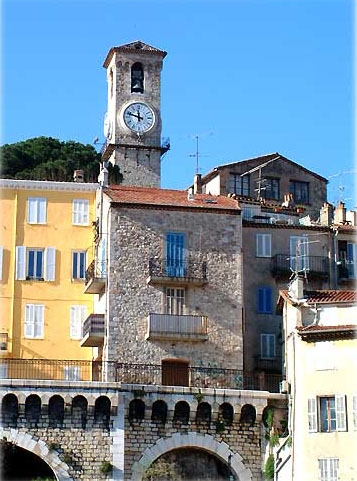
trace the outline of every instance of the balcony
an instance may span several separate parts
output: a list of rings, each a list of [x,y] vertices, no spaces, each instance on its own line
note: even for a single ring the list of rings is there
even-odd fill
[[[273,373],[280,374],[282,371],[282,357],[278,356],[273,357],[269,358],[264,358],[260,356],[255,356],[254,361],[255,372],[256,371],[262,371],[266,373]]]
[[[319,256],[300,256],[298,263],[298,270],[307,272],[309,276],[317,278],[329,278],[329,260],[327,257]],[[290,256],[290,254],[278,254],[271,258],[271,272],[274,277],[289,277],[295,269],[295,258]]]
[[[92,314],[84,321],[83,328],[83,336],[79,346],[83,347],[98,347],[103,345],[105,330],[105,325],[104,314]]]
[[[93,260],[86,271],[85,276],[85,282],[84,293],[91,294],[100,294],[105,287],[106,281],[106,267],[105,263]]]
[[[354,261],[352,260],[345,259],[337,262],[338,268],[338,278],[339,282],[344,282],[348,283],[356,281],[355,280],[355,274]]]
[[[191,341],[195,342],[200,341],[204,341],[208,339],[207,332],[207,319],[205,316],[191,315],[175,315],[150,313],[148,317],[148,328],[146,336],[146,339],[153,340],[162,340],[166,341],[170,340],[183,341]]]
[[[189,284],[197,286],[204,286],[207,282],[207,263],[204,261],[197,261],[190,259],[183,261],[174,261],[166,259],[159,259],[155,258],[149,260],[149,276],[147,280],[149,285],[187,285]]]
[[[115,143],[114,140],[106,140],[101,149],[102,159],[106,160],[110,157],[116,146],[132,148],[139,146],[147,150],[155,150],[159,151],[162,155],[166,153],[170,148],[170,140],[168,137],[158,138],[157,136],[153,136],[143,135],[142,139],[137,140],[133,140],[133,137],[130,135],[123,135],[118,139],[118,143]]]

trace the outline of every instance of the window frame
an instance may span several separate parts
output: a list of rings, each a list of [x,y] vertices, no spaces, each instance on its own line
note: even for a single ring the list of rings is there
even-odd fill
[[[27,223],[33,225],[34,225],[38,224],[43,225],[47,224],[47,198],[37,197],[28,197],[27,200]],[[41,214],[41,207],[40,207],[43,202],[44,206],[44,219],[42,219]],[[32,215],[31,216],[31,205],[34,207],[32,207],[35,211],[34,214],[35,220],[31,219]]]
[[[266,286],[259,286],[257,289],[257,313],[260,314],[269,314],[269,315],[273,314],[273,291],[272,287]],[[261,298],[261,292],[262,294],[262,299],[263,299],[262,303],[260,302]],[[264,306],[261,310],[260,306],[262,305]],[[268,296],[268,292],[270,293]],[[269,298],[270,295],[270,300]]]
[[[45,263],[45,249],[43,248],[28,247],[27,249],[26,247],[26,280],[43,281],[44,281]],[[41,266],[41,272],[39,276],[34,272],[37,271],[37,259],[39,251],[42,255]],[[30,267],[30,255],[33,251],[34,255],[34,259],[33,264],[34,275],[32,276],[31,276],[29,271]]]
[[[244,175],[232,172],[229,175],[229,192],[231,192],[237,195],[244,197],[250,197],[250,174],[248,174]],[[246,181],[243,179],[247,179]]]
[[[336,401],[335,396],[321,396],[318,398],[319,414],[319,431],[324,433],[331,432],[337,432],[337,422]],[[326,403],[326,419],[323,410],[323,402]],[[327,430],[323,427],[326,422],[327,424]],[[332,423],[334,423],[334,428],[332,427]],[[331,405],[333,400],[333,406]]]
[[[72,255],[71,262],[72,260],[71,267],[71,275],[72,281],[81,281],[85,280],[86,269],[87,263],[87,251],[85,250],[72,250]],[[79,258],[80,260],[80,255],[84,254],[83,273],[83,277],[80,277],[81,271],[80,273],[81,262],[77,260],[76,265],[76,271],[75,273],[74,264],[74,257],[76,253],[77,257],[79,254]],[[76,276],[73,275],[76,274]]]
[[[256,257],[263,258],[271,258],[271,254],[272,250],[271,251],[272,243],[272,234],[260,233],[256,233]],[[260,244],[262,248],[262,252],[259,252],[259,246]],[[267,246],[266,241],[269,240],[268,245],[268,249],[266,249]],[[261,239],[261,242],[259,242],[259,239]]]
[[[186,289],[182,287],[170,286],[165,286],[165,314],[172,315],[185,315],[186,297]],[[172,291],[174,294],[174,296],[169,295],[169,291]],[[181,291],[182,296],[176,295]]]
[[[319,458],[318,461],[319,477],[319,481],[338,481],[339,477],[339,458]]]
[[[68,381],[80,381],[81,379],[81,371],[80,366],[66,365],[64,366],[63,367],[63,380]],[[72,374],[76,373],[75,374],[75,375]]]
[[[260,336],[260,358],[263,359],[275,359],[276,357],[276,335],[271,333],[261,333]],[[272,338],[273,342],[273,350],[272,348],[273,353],[271,355],[270,350],[270,341],[267,340]],[[264,347],[268,347],[267,351],[270,351],[266,353],[268,354],[264,354]]]
[[[89,199],[77,198],[76,199],[72,199],[72,225],[79,226],[88,226],[89,224]],[[86,208],[82,210],[80,206],[86,206]]]
[[[25,309],[24,332],[24,339],[44,339],[44,323],[45,305],[41,304],[33,304],[27,303],[29,304],[25,304]],[[41,314],[40,317],[40,322],[36,322],[36,307],[38,310]],[[28,319],[28,314],[30,310],[30,306],[34,312],[32,315],[34,320]],[[40,331],[38,335],[36,335],[36,324],[40,326]],[[27,334],[27,331],[32,324],[32,334]]]
[[[296,204],[309,205],[310,203],[310,183],[305,181],[296,180],[290,179],[289,182],[289,192],[293,195],[293,199]],[[302,186],[306,186],[307,190],[307,200],[302,198],[300,194]],[[300,197],[298,197],[296,193],[297,189],[298,186],[299,188],[299,193]]]
[[[260,196],[268,200],[279,200],[280,198],[280,178],[274,177],[265,177],[264,180],[266,183],[264,186],[264,190],[262,190],[262,195]],[[267,195],[268,192],[273,193],[276,187],[277,187],[277,194],[276,196],[272,195]],[[276,184],[278,185],[273,186],[274,182],[278,183]],[[268,186],[268,182],[269,184],[269,189]]]
[[[86,305],[70,305],[70,339],[74,340],[78,340],[82,339],[83,335],[83,323],[87,316],[88,309]],[[75,319],[72,317],[75,315]],[[79,325],[74,326],[76,324],[80,324]]]

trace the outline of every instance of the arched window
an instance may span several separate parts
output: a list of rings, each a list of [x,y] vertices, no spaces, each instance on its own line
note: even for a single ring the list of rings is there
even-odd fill
[[[5,427],[11,427],[15,428],[17,426],[18,410],[18,401],[17,397],[13,394],[8,394],[3,397],[2,404],[2,425]]]
[[[232,405],[228,403],[222,403],[219,408],[219,414],[220,418],[224,423],[226,425],[231,425],[233,421],[234,410],[233,409]]]
[[[144,419],[145,413],[145,404],[142,400],[138,399],[135,399],[130,402],[129,407],[129,420],[132,421],[139,421],[143,419]]]
[[[198,404],[196,415],[196,422],[199,423],[210,423],[211,419],[211,405],[206,402],[200,402],[202,403]]]
[[[247,404],[242,407],[240,419],[241,424],[242,423],[246,423],[252,425],[254,424],[256,417],[256,412],[255,407],[249,404]]]
[[[167,417],[167,405],[164,401],[160,400],[153,402],[152,411],[152,418],[151,416],[152,421],[157,422],[164,424],[165,424]]]
[[[110,401],[106,396],[101,396],[95,401],[94,420],[95,424],[100,426],[105,429],[109,429],[110,415],[111,402]]]
[[[176,403],[174,413],[174,422],[180,422],[184,424],[188,424],[189,420],[190,408],[189,404],[185,401],[180,401]]]
[[[60,429],[63,425],[64,417],[64,401],[62,397],[58,395],[55,395],[50,398],[48,407],[49,425],[50,427],[55,428],[59,427]]]
[[[27,397],[25,403],[25,417],[27,422],[31,425],[37,425],[40,419],[41,411],[41,400],[39,396],[33,394]]]
[[[134,93],[143,93],[144,91],[144,73],[143,68],[141,63],[137,62],[132,65],[131,72],[131,92]]]
[[[87,421],[87,411],[88,403],[85,397],[79,395],[75,397],[72,401],[72,422],[75,427],[79,427],[83,429],[85,429]]]

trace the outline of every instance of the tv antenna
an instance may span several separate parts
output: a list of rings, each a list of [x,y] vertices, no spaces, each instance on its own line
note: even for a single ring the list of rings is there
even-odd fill
[[[345,198],[344,196],[346,187],[342,181],[342,176],[346,175],[355,174],[357,173],[357,171],[353,169],[352,170],[346,171],[341,171],[328,177],[328,179],[332,179],[337,178],[338,180],[338,198],[336,199],[336,203],[340,202],[344,202],[347,200],[351,200],[351,198]]]
[[[189,157],[196,158],[196,168],[195,173],[198,174],[201,169],[199,166],[199,159],[204,155],[200,153],[199,148],[199,135],[197,135],[195,136],[196,142],[196,152],[194,153],[188,154]]]

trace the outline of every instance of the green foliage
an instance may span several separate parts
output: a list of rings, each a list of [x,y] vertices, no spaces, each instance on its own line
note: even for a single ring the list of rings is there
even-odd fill
[[[225,426],[224,422],[218,420],[218,422],[217,420],[215,424],[216,426],[216,433],[220,433],[224,432],[225,428]]]
[[[202,402],[202,401],[204,397],[204,396],[201,391],[200,389],[199,392],[195,393],[194,396],[194,397],[198,403]]]
[[[70,454],[68,453],[64,453],[62,456],[62,458],[63,462],[67,464],[67,465],[71,465],[72,461],[72,458]]]
[[[170,463],[166,461],[160,459],[153,463],[146,471],[143,478],[144,481],[166,481],[178,479],[176,471],[173,463]]]
[[[292,436],[290,435],[287,440],[287,446],[290,447],[292,446]]]
[[[270,434],[269,441],[270,446],[273,448],[279,445],[280,441],[280,438],[278,433],[273,433],[275,434]]]
[[[269,430],[271,429],[273,425],[274,411],[272,407],[273,406],[268,406],[264,414],[264,418],[263,420],[265,425]]]
[[[78,142],[70,141],[61,141],[54,138],[41,136],[12,144],[6,144],[0,147],[1,163],[1,178],[58,181],[73,181],[73,174],[75,169],[82,169],[84,172],[84,180],[87,182],[97,182],[98,175],[100,170],[101,154],[97,152],[93,146],[89,144],[85,145]],[[110,183],[120,183],[121,177],[118,167],[108,166]]]
[[[58,444],[54,442],[50,442],[48,445],[48,447],[50,451],[53,450],[58,450],[59,446]]]
[[[113,466],[110,462],[106,461],[103,461],[100,467],[100,471],[104,474],[106,475],[112,472],[113,468]]]
[[[135,398],[141,398],[145,396],[146,394],[146,393],[143,387],[141,390],[133,390],[133,394]]]
[[[264,469],[264,476],[267,481],[275,479],[274,478],[274,455],[272,454],[270,454],[267,459]]]

